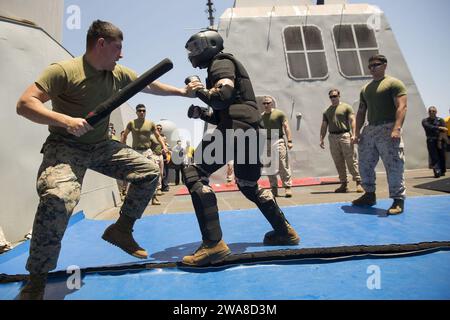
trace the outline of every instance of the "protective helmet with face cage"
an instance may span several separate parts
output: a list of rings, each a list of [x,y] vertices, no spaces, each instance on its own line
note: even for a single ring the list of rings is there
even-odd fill
[[[184,47],[188,50],[188,57],[194,68],[198,67],[201,68],[207,68],[212,58],[222,51],[224,49],[223,44],[223,39],[217,31],[211,30],[203,30],[191,36]]]

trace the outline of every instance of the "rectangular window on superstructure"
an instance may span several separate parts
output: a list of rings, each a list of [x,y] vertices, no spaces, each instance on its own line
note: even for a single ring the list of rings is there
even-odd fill
[[[371,56],[379,53],[379,50],[374,31],[365,24],[354,24],[350,25],[336,25],[333,29],[333,38],[340,72],[343,76],[348,78],[361,77],[366,77],[371,76],[368,67],[367,69],[368,60]]]
[[[315,26],[289,26],[283,29],[283,35],[286,57],[287,67],[289,76],[295,80],[317,80],[326,79],[328,75],[328,69],[321,32],[319,28]]]

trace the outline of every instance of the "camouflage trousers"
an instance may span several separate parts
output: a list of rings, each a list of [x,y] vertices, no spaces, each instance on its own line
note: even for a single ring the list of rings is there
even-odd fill
[[[61,138],[56,138],[51,140],[47,140],[42,149],[43,161],[38,173],[37,184],[37,190],[40,200],[34,222],[30,250],[30,255],[26,267],[30,273],[45,273],[56,268],[58,257],[60,252],[62,239],[73,211],[80,199],[82,185],[85,172],[89,169],[116,179],[127,181],[131,184],[120,213],[135,219],[140,218],[154,193],[159,175],[159,169],[156,164],[125,145],[113,140],[106,141],[92,145],[85,145],[66,141]]]
[[[353,181],[362,181],[358,171],[358,163],[357,156],[354,145],[351,142],[351,133],[343,133],[341,134],[329,134],[330,151],[338,173],[340,182],[344,184],[348,184],[346,165],[349,171],[353,178]]]
[[[276,148],[276,153],[277,151],[279,157],[278,170],[282,184],[283,187],[292,187],[292,177],[288,159],[288,152],[286,144],[284,140],[280,139],[281,140],[268,140],[267,150],[270,155],[272,149]],[[271,187],[278,187],[277,175],[268,175],[269,182]]]
[[[159,167],[159,175],[158,182],[156,188],[156,190],[161,190],[163,173],[163,162],[162,155],[156,155],[151,149],[143,150],[133,149],[137,152],[153,162]],[[128,182],[124,181],[119,182],[121,183],[118,182],[119,189],[123,190],[126,192],[128,186]]]
[[[364,128],[359,143],[359,167],[362,180],[362,187],[367,192],[375,192],[376,188],[376,176],[375,169],[380,157],[384,165],[386,171],[390,198],[397,199],[405,199],[406,193],[404,174],[404,167],[405,161],[403,139],[392,139],[391,135],[394,123],[388,123],[383,125],[373,126],[369,125]]]

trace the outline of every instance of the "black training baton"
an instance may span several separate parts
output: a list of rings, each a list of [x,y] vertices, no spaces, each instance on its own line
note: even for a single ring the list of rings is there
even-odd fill
[[[160,62],[124,88],[96,107],[93,111],[89,113],[85,119],[92,127],[111,113],[113,111],[143,89],[148,85],[166,73],[173,68],[173,62],[167,58]]]

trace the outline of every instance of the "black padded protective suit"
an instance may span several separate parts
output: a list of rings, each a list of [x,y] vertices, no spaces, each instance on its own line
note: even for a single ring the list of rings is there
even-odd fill
[[[260,189],[257,183],[261,175],[260,151],[258,131],[261,127],[261,114],[257,107],[255,95],[247,72],[241,63],[230,54],[219,53],[212,61],[208,69],[207,89],[212,88],[220,80],[225,78],[233,80],[235,84],[233,98],[228,100],[229,106],[209,113],[203,112],[201,119],[217,126],[212,134],[204,136],[201,143],[196,149],[194,157],[195,164],[187,167],[183,171],[185,183],[190,193],[202,235],[204,241],[220,241],[222,237],[216,197],[210,186],[208,177],[226,164],[229,160],[234,160],[234,170],[240,191],[251,201],[255,203],[275,230],[283,233],[287,232],[286,219],[270,191]],[[243,138],[238,133],[245,135],[249,134],[252,138]],[[214,161],[208,161],[208,157],[213,156]],[[214,152],[208,153],[213,148]],[[219,152],[222,156],[217,157]]]

